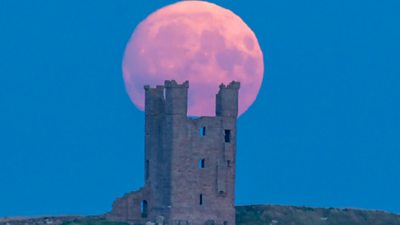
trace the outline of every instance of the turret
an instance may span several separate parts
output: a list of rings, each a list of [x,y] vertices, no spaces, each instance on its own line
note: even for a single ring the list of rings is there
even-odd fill
[[[217,116],[226,117],[231,117],[236,118],[238,114],[238,100],[239,94],[240,82],[233,81],[228,85],[226,86],[223,84],[220,85],[218,94],[216,96],[216,114]]]
[[[187,114],[188,103],[187,105],[188,98],[188,94],[189,82],[187,81],[181,84],[179,84],[174,80],[168,81],[170,80],[166,81],[165,82],[165,99],[166,103],[165,108],[166,115],[179,115],[186,116]]]
[[[164,87],[160,85],[159,85],[154,88],[152,88],[148,85],[144,86],[145,92],[145,114],[148,115],[157,115],[164,112]]]
[[[164,90],[163,86],[159,85],[154,88],[147,85],[144,87],[145,91],[145,166],[144,175],[146,183],[151,179],[153,179],[156,175],[156,167],[157,163],[154,159],[156,154],[158,153],[159,147],[157,144],[163,138],[159,131],[159,127],[161,126],[161,122],[165,109]]]

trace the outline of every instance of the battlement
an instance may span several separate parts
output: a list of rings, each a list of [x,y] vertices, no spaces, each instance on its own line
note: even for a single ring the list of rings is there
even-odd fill
[[[145,89],[145,93],[150,95],[153,96],[163,96],[164,92],[164,86],[160,85],[158,85],[154,88],[150,87],[149,85],[145,85],[144,88]]]
[[[187,112],[187,96],[189,85],[188,81],[183,82],[182,84],[178,84],[175,80],[166,80],[163,85],[158,85],[153,88],[148,85],[144,86],[145,92],[145,110],[146,114],[161,114],[163,113],[171,115],[182,115],[186,116]]]
[[[240,89],[240,82],[234,81],[233,81],[232,82],[227,85],[226,85],[222,83],[219,87],[221,89],[238,89],[236,90]]]
[[[181,84],[179,84],[174,80],[166,80],[164,83],[165,88],[189,88],[189,81],[186,81]]]
[[[236,118],[238,114],[238,109],[239,101],[238,103],[239,96],[240,82],[232,81],[231,83],[227,85],[222,84],[218,87],[220,88],[218,93],[216,96],[216,115],[218,116]]]
[[[164,86],[160,85],[159,85],[152,89],[149,85],[145,85],[147,86],[144,86],[145,92],[145,114],[147,115],[151,115],[160,114],[164,112]]]
[[[145,110],[147,114],[160,114],[164,113],[167,115],[178,115],[187,116],[188,102],[188,95],[189,81],[186,81],[180,84],[174,80],[166,80],[163,85],[158,85],[155,87],[151,87],[148,85],[144,86],[145,92]],[[240,87],[240,82],[233,81],[226,85],[222,83],[219,87],[219,90],[216,96],[216,116],[237,117],[238,111],[238,95]]]

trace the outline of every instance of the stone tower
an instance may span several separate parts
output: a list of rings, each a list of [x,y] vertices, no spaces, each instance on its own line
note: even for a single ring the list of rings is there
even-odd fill
[[[137,224],[144,224],[149,221],[173,225],[235,225],[234,193],[236,152],[236,123],[238,112],[238,94],[240,86],[239,82],[232,82],[226,86],[222,84],[216,97],[216,117],[187,118],[189,81],[179,84],[172,80],[154,88],[145,85],[145,186],[137,191],[126,194],[113,203],[112,211],[106,215],[109,220],[124,221]]]

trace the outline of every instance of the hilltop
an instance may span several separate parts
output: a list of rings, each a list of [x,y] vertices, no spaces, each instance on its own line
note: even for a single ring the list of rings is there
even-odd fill
[[[253,205],[249,206],[236,206],[236,219],[237,225],[400,225],[400,215],[395,214],[382,211],[361,210],[355,209],[322,208],[301,207],[287,206],[262,205]]]
[[[363,210],[355,209],[320,208],[285,206],[267,205],[252,205],[248,206],[236,206],[236,217],[237,225],[400,225],[400,215],[382,211]],[[103,216],[52,216],[47,217],[33,218],[26,218],[22,217],[16,218],[0,218],[0,225],[127,225],[127,223],[111,222],[104,219]]]

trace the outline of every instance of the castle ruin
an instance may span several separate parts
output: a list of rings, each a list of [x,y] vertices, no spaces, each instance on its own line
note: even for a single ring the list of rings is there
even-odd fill
[[[235,225],[235,210],[234,206],[236,150],[236,123],[238,112],[238,98],[240,83],[234,81],[227,85],[221,84],[216,99],[216,117],[187,118],[189,81],[179,84],[172,80],[154,88],[145,85],[145,186],[137,191],[128,193],[114,202],[111,211],[105,216],[110,220],[128,222],[132,224],[144,224],[149,221],[171,225]]]

